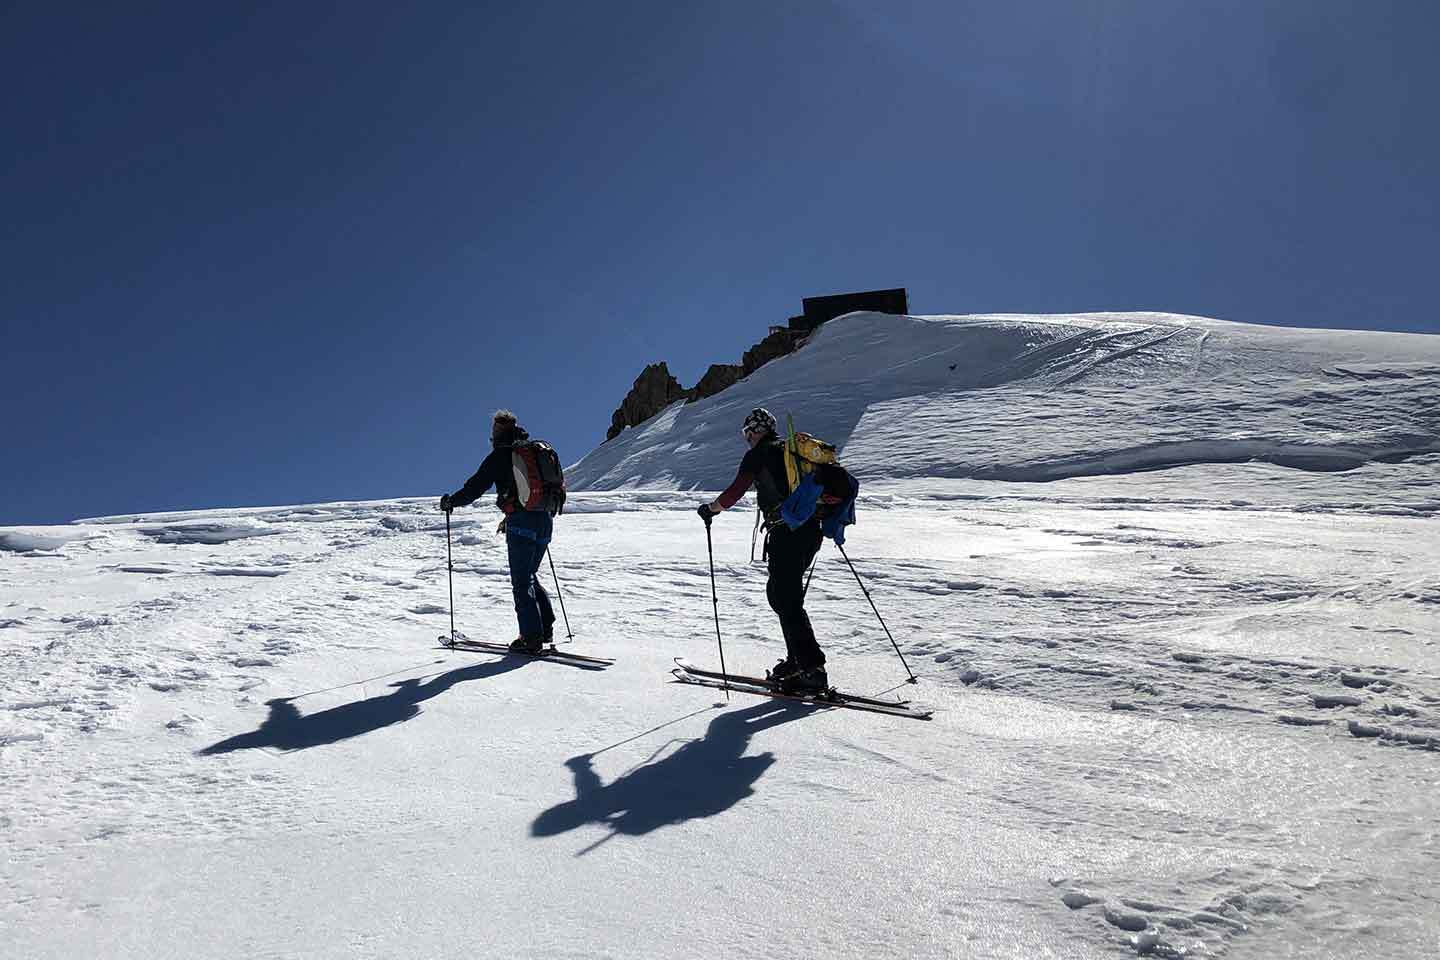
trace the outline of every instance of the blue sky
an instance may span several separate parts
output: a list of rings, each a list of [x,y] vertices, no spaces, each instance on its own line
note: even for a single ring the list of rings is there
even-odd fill
[[[431,494],[457,488],[483,455],[490,410],[505,404],[573,461],[602,439],[611,413],[644,363],[664,359],[688,385],[712,362],[730,362],[809,295],[906,285],[914,313],[1168,310],[1259,323],[1440,332],[1433,279],[1440,242],[1440,133],[1433,119],[1440,6],[1417,2],[862,2],[540,3],[8,4],[0,8],[1,129],[0,312],[7,391],[0,524],[57,522],[84,515]]]

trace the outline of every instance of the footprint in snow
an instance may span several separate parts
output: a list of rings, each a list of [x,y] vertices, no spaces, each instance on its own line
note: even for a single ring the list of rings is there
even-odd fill
[[[1383,677],[1347,672],[1340,672],[1340,680],[1343,685],[1350,688],[1362,689],[1368,687],[1388,688],[1393,682]]]
[[[289,571],[282,569],[267,569],[244,567],[217,567],[204,570],[206,574],[213,576],[273,578],[281,576]]]
[[[1358,697],[1343,695],[1313,694],[1312,703],[1316,708],[1325,709],[1339,707],[1359,707],[1363,701]]]

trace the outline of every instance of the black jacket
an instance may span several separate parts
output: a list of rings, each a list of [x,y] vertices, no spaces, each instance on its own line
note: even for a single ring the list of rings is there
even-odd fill
[[[773,435],[746,452],[739,469],[743,473],[749,473],[753,478],[758,507],[768,519],[776,516],[781,505],[788,495],[788,480],[784,455],[784,441]]]
[[[493,448],[476,471],[461,488],[450,496],[451,504],[458,507],[469,505],[483,495],[492,485],[496,488],[498,505],[515,498],[516,492],[513,468],[512,450],[515,445],[529,439],[528,433],[521,428],[517,427],[512,431],[492,439]]]

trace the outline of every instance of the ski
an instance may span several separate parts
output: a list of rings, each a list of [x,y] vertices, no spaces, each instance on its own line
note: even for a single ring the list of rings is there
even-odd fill
[[[676,658],[677,667],[671,673],[677,682],[722,689],[728,686],[738,692],[811,704],[816,706],[844,708],[927,721],[933,718],[933,711],[912,705],[908,702],[885,701],[849,695],[840,691],[830,691],[828,695],[808,695],[784,693],[777,690],[769,682],[755,678],[738,679],[735,675],[726,676],[713,671],[699,671],[681,658]]]
[[[820,707],[836,707],[927,721],[932,719],[933,711],[905,705],[884,706],[879,704],[849,700],[841,693],[832,693],[830,697],[823,697],[781,693],[771,688],[731,682],[728,687],[736,692],[792,701]],[[719,690],[726,687],[725,681],[691,674],[677,667],[671,672],[677,682],[708,687]]]
[[[556,648],[553,644],[545,647],[538,653],[523,653],[510,650],[507,644],[473,640],[458,634],[453,638],[447,635],[440,635],[438,639],[442,648],[452,650],[494,653],[538,659],[546,659],[602,667],[606,667],[615,664],[615,659],[578,654]]]
[[[734,684],[739,683],[774,689],[774,684],[769,679],[736,674],[729,674],[698,668],[683,658],[675,658],[676,665],[688,673]],[[831,690],[833,692],[851,702],[887,707],[908,707],[911,703],[909,699],[891,700],[884,700]]]

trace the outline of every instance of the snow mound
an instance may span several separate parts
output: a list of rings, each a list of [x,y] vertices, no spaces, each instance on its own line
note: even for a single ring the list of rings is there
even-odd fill
[[[714,489],[728,484],[743,449],[738,426],[751,408],[759,405],[840,446],[845,464],[866,481],[927,476],[1032,482],[1163,469],[1185,465],[1261,462],[1308,471],[1337,471],[1440,452],[1440,336],[1259,327],[1170,314],[1009,315],[913,317],[857,312],[827,323],[802,350],[768,364],[719,395],[691,404],[678,403],[600,447],[568,469],[573,489]]]
[[[274,535],[281,532],[274,528],[238,521],[225,522],[195,522],[168,524],[160,526],[137,528],[137,532],[158,542],[169,544],[204,544],[215,545],[248,538]]]
[[[0,531],[0,551],[26,553],[57,550],[72,542],[88,540],[93,536],[91,532],[70,527],[11,527]]]

